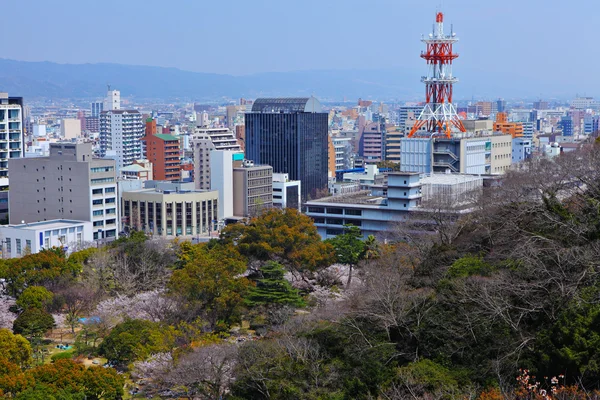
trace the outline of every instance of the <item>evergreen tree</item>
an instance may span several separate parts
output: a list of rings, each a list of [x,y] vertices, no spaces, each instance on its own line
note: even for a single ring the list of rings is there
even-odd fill
[[[261,267],[259,272],[260,276],[256,281],[256,286],[251,288],[245,300],[248,306],[255,306],[275,304],[282,305],[291,305],[299,307],[304,306],[304,301],[296,289],[294,289],[284,276],[285,271],[282,265],[278,263],[270,261]]]

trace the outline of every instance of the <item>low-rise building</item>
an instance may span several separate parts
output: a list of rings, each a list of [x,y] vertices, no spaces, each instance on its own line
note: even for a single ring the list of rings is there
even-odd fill
[[[123,224],[126,229],[131,229],[145,232],[154,236],[169,238],[180,237],[190,239],[197,236],[209,234],[217,230],[218,206],[218,191],[191,190],[185,189],[186,185],[181,183],[156,182],[155,187],[147,187],[143,189],[123,192],[122,196]]]
[[[2,258],[10,258],[21,257],[28,254],[34,254],[46,249],[57,247],[62,249],[68,253],[81,249],[93,241],[93,230],[92,223],[88,221],[83,221],[59,219],[46,221],[0,226],[0,239],[2,254]]]
[[[233,206],[234,216],[243,217],[253,217],[259,215],[261,211],[273,207],[273,167],[266,165],[255,165],[251,160],[244,160],[241,166],[233,168]]]

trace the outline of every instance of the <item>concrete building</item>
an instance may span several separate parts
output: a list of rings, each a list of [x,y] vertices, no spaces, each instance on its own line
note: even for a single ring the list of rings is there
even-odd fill
[[[596,101],[593,97],[577,97],[571,101],[571,108],[573,108],[579,110],[594,109],[598,109],[598,107],[600,103]]]
[[[142,142],[139,140],[144,136],[145,128],[142,119],[142,115],[136,110],[125,110],[116,109],[102,112],[100,118],[100,156],[107,157],[115,159],[117,168],[118,169],[132,164],[134,160],[143,158],[142,149]]]
[[[233,207],[234,215],[240,217],[251,217],[258,216],[264,210],[273,207],[273,167],[265,165],[255,165],[251,160],[244,160],[241,166],[233,168]]]
[[[342,170],[351,168],[352,164],[352,143],[351,145],[352,138],[348,137],[343,137],[335,136],[331,138],[334,150],[335,158],[335,170]]]
[[[273,207],[282,209],[289,208],[294,208],[301,212],[301,182],[297,180],[289,180],[289,174],[277,173],[273,173]]]
[[[397,163],[400,163],[401,157],[401,140],[405,135],[403,131],[399,125],[395,127],[389,128],[386,129],[385,146],[385,160]]]
[[[157,183],[156,187],[123,192],[122,197],[123,222],[126,229],[140,230],[154,236],[170,239],[177,237],[189,239],[202,235],[206,235],[217,230],[218,202],[218,191],[203,191],[183,189],[181,183]]]
[[[523,161],[531,157],[532,153],[532,140],[527,138],[514,138],[512,145],[512,163],[515,164]]]
[[[193,148],[194,170],[194,181],[196,190],[209,190],[211,186],[210,169],[210,152],[214,150],[226,150],[238,152],[242,150],[231,130],[224,128],[211,128],[196,127],[191,140],[191,144]]]
[[[0,226],[0,242],[2,258],[17,258],[29,254],[35,254],[44,249],[50,249],[54,247],[61,248],[68,254],[83,248],[93,240],[93,232],[92,223],[88,221],[66,220],[55,220]]]
[[[23,122],[23,101],[22,97],[9,97],[7,93],[0,92],[0,187],[8,185],[9,167],[9,160],[17,159],[25,156],[24,155],[25,134]]]
[[[233,173],[234,163],[241,165],[244,159],[243,153],[239,151],[229,150],[214,150],[209,153],[210,163],[210,189],[219,192],[219,208],[218,219],[221,220],[234,216],[234,186]]]
[[[328,176],[328,113],[322,112],[322,106],[315,97],[310,98],[266,98],[258,99],[253,103],[252,112],[245,114],[246,158],[253,160],[258,164],[271,165],[275,173],[288,173],[291,180],[301,180],[302,199],[315,198],[327,192]]]
[[[146,159],[136,160],[135,159],[134,163],[126,167],[121,168],[120,173],[121,178],[127,180],[139,180],[144,181],[153,180],[153,170],[152,163]]]
[[[359,155],[364,158],[366,163],[376,163],[384,159],[385,155],[385,145],[386,127],[384,122],[371,122],[365,126],[359,141]]]
[[[104,106],[103,102],[92,102],[90,105],[90,109],[91,113],[90,116],[94,118],[99,118],[103,110],[104,112]]]
[[[570,116],[563,116],[560,121],[560,126],[562,130],[562,135],[565,136],[573,136],[574,132],[573,122],[573,118]]]
[[[34,124],[33,127],[33,136],[36,137],[40,137],[45,138],[47,135],[47,126],[44,124]]]
[[[153,171],[153,178],[156,180],[177,182],[181,180],[181,161],[180,138],[176,136],[164,134],[157,134],[148,133],[140,140],[144,143],[146,158],[152,163]]]
[[[401,130],[405,131],[406,127],[406,123],[408,119],[416,120],[419,116],[423,110],[424,106],[402,106],[398,108],[399,118],[398,122]]]
[[[507,114],[503,112],[499,112],[496,116],[496,121],[494,125],[494,131],[499,132],[506,134],[510,134],[514,138],[523,136],[523,125],[518,122],[509,122]]]
[[[118,210],[116,187],[116,168],[114,160],[94,158],[91,143],[51,143],[50,148],[50,156],[44,157],[9,160],[10,167],[14,174],[15,181],[20,183],[11,188],[9,199],[10,221],[23,221],[27,223],[57,219],[72,219],[93,222],[93,239],[117,238],[118,234],[117,226]]]
[[[121,106],[120,91],[116,90],[111,90],[109,86],[107,93],[103,106],[103,111],[118,110],[120,110]]]
[[[78,139],[81,135],[81,124],[80,120],[76,119],[64,118],[61,122],[61,135],[64,139],[69,140]]]
[[[599,131],[600,125],[600,116],[598,115],[586,115],[584,119],[584,134],[588,135]]]

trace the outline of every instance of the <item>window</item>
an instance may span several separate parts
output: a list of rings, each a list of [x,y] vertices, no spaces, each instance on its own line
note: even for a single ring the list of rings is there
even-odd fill
[[[22,254],[21,241],[21,239],[15,239],[16,247],[16,252],[18,255]]]
[[[115,189],[114,187],[110,187],[105,189],[105,193],[115,193]]]
[[[93,200],[93,205],[101,205],[103,204],[103,200],[101,199],[96,199],[98,200]]]
[[[91,179],[91,184],[112,183],[114,182],[114,178],[98,178],[96,179]]]
[[[101,216],[105,213],[104,212],[103,210],[96,210],[94,211],[93,212],[93,216]]]
[[[108,167],[94,167],[90,169],[92,173],[105,172],[110,172],[114,170],[114,167],[110,166],[106,166]]]
[[[92,194],[95,195],[101,194],[103,193],[103,189],[99,188],[101,189],[93,189]]]
[[[95,221],[94,223],[93,221],[93,226],[95,227],[100,226],[104,226],[104,221]]]
[[[12,243],[11,239],[7,237],[6,240],[6,250],[8,254],[11,254],[12,250]]]
[[[108,204],[114,204],[115,202],[115,198],[107,198],[106,200],[105,198],[105,203]]]
[[[45,237],[44,242],[44,247],[45,249],[49,249],[50,247],[50,239],[49,237]]]
[[[31,251],[32,246],[31,248],[32,243],[31,240],[26,240],[26,245],[25,249],[27,252],[31,252]]]

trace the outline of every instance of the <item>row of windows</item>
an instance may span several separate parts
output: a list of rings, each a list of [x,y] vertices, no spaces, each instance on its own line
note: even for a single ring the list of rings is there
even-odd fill
[[[101,205],[104,203],[109,204],[113,204],[116,202],[115,198],[109,198],[105,199],[94,199],[92,202],[93,205]]]
[[[106,166],[104,167],[96,167],[90,168],[90,170],[92,173],[109,172],[114,171],[114,167],[112,166]]]
[[[17,256],[22,254],[22,243],[21,239],[15,239],[16,251]],[[11,254],[12,252],[12,242],[11,238],[6,237],[6,249],[7,253]],[[31,240],[26,240],[25,248],[29,251],[31,250]]]
[[[316,207],[310,206],[312,207],[308,207],[308,212],[311,213],[317,213],[322,214],[326,213],[339,215],[346,214],[344,215],[361,216],[362,214],[362,210],[358,209],[351,209],[333,208],[329,207],[326,212],[324,207]]]

